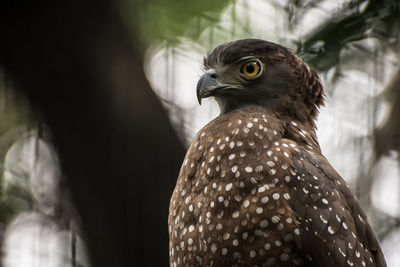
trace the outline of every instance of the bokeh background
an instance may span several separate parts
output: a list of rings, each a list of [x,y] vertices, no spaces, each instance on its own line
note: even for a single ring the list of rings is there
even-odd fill
[[[237,0],[233,1],[209,0],[136,0],[102,0],[95,3],[88,1],[73,1],[45,2],[35,5],[24,3],[1,7],[0,22],[1,43],[0,48],[0,208],[1,266],[9,267],[108,266],[168,266],[167,222],[168,204],[185,150],[198,130],[220,112],[214,100],[207,100],[199,107],[195,94],[196,83],[203,71],[201,63],[204,55],[219,44],[241,38],[261,38],[288,46],[321,74],[326,90],[326,105],[319,111],[318,134],[323,153],[335,168],[348,182],[366,210],[380,241],[389,266],[400,267],[400,0]]]

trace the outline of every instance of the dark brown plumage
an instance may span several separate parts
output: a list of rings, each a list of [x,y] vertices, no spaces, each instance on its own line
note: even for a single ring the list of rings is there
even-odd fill
[[[323,88],[317,73],[312,70],[289,50],[277,44],[255,39],[245,39],[219,46],[205,58],[204,65],[207,71],[200,79],[197,90],[199,101],[205,97],[214,96],[221,108],[221,115],[204,127],[195,137],[184,160],[170,204],[169,226],[170,244],[170,266],[386,266],[384,258],[374,233],[363,210],[346,183],[322,155],[316,135],[314,121],[317,115],[319,106],[323,104]]]

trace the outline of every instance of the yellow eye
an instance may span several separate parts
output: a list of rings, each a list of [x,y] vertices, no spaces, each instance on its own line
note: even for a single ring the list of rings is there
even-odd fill
[[[258,74],[259,74],[261,68],[259,62],[255,61],[250,61],[252,62],[248,62],[242,65],[241,69],[241,73],[248,77],[254,77]]]

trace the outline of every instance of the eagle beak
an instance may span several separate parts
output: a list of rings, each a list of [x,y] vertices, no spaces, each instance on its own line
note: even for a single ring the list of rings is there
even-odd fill
[[[212,69],[211,69],[202,75],[197,84],[197,98],[200,105],[201,105],[201,101],[203,98],[207,98],[213,96],[227,94],[228,92],[229,91],[234,90],[243,89],[243,86],[241,84],[229,83],[223,83],[218,81],[216,72]]]
[[[202,98],[206,98],[214,95],[216,90],[220,87],[219,83],[217,82],[216,75],[215,71],[209,71],[202,75],[197,84],[197,98],[200,105],[201,105],[201,102]]]

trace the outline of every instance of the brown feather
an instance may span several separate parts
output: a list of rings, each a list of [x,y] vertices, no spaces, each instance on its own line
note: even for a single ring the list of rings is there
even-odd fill
[[[222,114],[204,127],[195,137],[186,155],[171,199],[169,212],[170,266],[319,266],[329,267],[340,266],[387,266],[375,235],[362,207],[345,182],[322,155],[316,134],[314,121],[323,102],[323,88],[317,73],[312,70],[289,50],[279,45],[256,39],[248,39],[225,44],[217,48],[205,58],[204,63],[207,69],[219,65],[232,64],[241,57],[249,55],[261,58],[268,68],[278,68],[277,73],[289,71],[294,78],[290,88],[279,88],[275,91],[279,96],[280,104],[272,108],[256,102],[239,107]]]

